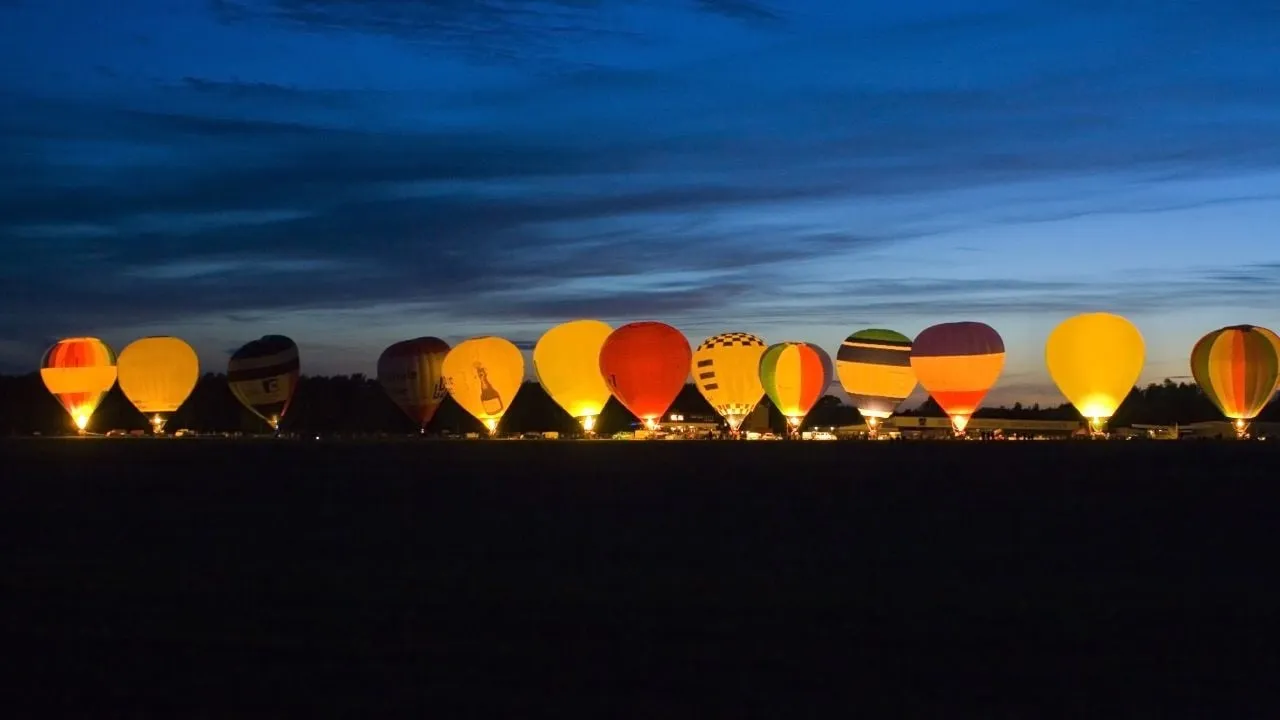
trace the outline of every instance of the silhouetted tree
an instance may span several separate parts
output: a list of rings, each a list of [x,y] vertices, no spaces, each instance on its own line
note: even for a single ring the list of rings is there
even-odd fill
[[[283,432],[315,433],[415,435],[419,428],[395,406],[374,379],[359,375],[303,376],[281,428]],[[1182,424],[1223,418],[1196,384],[1167,381],[1133,389],[1111,420],[1112,428],[1138,424]],[[66,412],[46,390],[37,372],[20,376],[0,376],[0,434],[66,434],[74,431]],[[242,406],[228,390],[225,375],[211,373],[203,375],[188,400],[172,417],[167,428],[212,432],[268,433],[267,424]],[[579,424],[562,409],[535,382],[527,382],[522,386],[499,427],[502,433],[556,431],[569,436],[580,432]],[[116,387],[105,397],[91,423],[91,430],[148,430],[147,423]],[[1015,403],[1009,407],[982,407],[976,417],[1004,417],[1018,419],[1079,420],[1079,413],[1068,403],[1047,407]],[[859,413],[832,394],[820,398],[805,420],[805,428],[854,425],[863,422]],[[486,433],[482,425],[447,397],[428,427],[428,433]],[[718,416],[691,383],[683,388],[669,410],[692,419],[718,420]],[[597,431],[604,436],[635,427],[639,421],[615,399],[610,399],[597,421]],[[903,410],[902,415],[942,417],[944,413],[931,398],[915,408]],[[786,420],[766,397],[761,400],[775,432],[786,432]],[[1280,404],[1272,403],[1258,419],[1280,421]]]

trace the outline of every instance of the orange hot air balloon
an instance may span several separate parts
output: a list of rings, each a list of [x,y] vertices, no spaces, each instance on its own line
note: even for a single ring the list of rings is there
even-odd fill
[[[923,330],[913,342],[910,359],[911,366],[920,384],[950,417],[956,433],[962,435],[969,420],[1002,372],[1005,356],[1004,341],[993,327],[979,322],[954,322],[934,325]]]
[[[1233,420],[1237,434],[1243,437],[1251,420],[1259,414],[1269,401],[1280,374],[1280,359],[1270,338],[1253,326],[1242,325],[1221,328],[1207,334],[1198,341],[1191,352],[1190,365],[1193,376],[1210,401],[1229,419]]]
[[[660,322],[645,321],[627,324],[615,329],[606,339],[599,354],[599,368],[611,391],[624,407],[652,428],[675,400],[689,376],[692,358],[690,343],[678,329]]]
[[[117,379],[116,357],[111,348],[98,338],[79,337],[60,340],[47,351],[42,360],[40,374],[45,385],[72,418],[79,432],[84,433],[89,421],[103,398],[114,385]]]

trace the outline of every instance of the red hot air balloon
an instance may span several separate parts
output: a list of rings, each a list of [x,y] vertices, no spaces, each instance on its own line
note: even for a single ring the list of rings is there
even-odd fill
[[[448,393],[443,381],[442,368],[443,362],[450,349],[448,344],[436,337],[420,337],[394,343],[385,349],[377,361],[377,379],[393,402],[418,424],[420,432],[424,431]]]
[[[950,417],[957,434],[963,434],[969,420],[1002,372],[1005,356],[1004,341],[993,327],[979,322],[955,322],[935,325],[924,329],[912,344],[910,363],[921,385]]]
[[[647,321],[627,324],[616,329],[607,337],[600,351],[599,362],[600,371],[613,394],[628,410],[652,428],[672,404],[682,389],[689,375],[692,358],[691,345],[679,330],[664,323]]]

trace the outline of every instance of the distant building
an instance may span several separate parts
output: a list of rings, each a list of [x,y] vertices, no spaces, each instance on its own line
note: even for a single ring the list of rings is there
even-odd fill
[[[1011,437],[1067,438],[1087,432],[1086,424],[1082,421],[985,418],[971,418],[967,426],[967,434],[973,436],[986,434]],[[950,437],[953,433],[950,418],[941,417],[894,416],[882,422],[878,434],[883,437],[924,438],[937,438]],[[862,424],[839,427],[836,431],[839,436],[865,435],[867,428]]]

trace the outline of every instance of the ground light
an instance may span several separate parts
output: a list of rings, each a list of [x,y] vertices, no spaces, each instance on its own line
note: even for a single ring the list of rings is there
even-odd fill
[[[580,422],[584,430],[587,435],[593,435],[595,426],[596,416],[592,415],[588,415],[580,418]]]
[[[489,418],[484,421],[484,424],[488,431],[491,436],[496,434],[498,424],[498,420],[493,418]]]
[[[162,435],[168,419],[159,414],[155,414],[150,418],[150,422],[154,434],[158,435]]]
[[[86,434],[86,430],[90,417],[89,413],[78,408],[73,414],[73,420],[78,430],[78,433],[82,435]]]
[[[961,414],[955,414],[950,417],[954,433],[958,437],[964,437],[966,433],[966,430],[970,417],[969,415]]]

